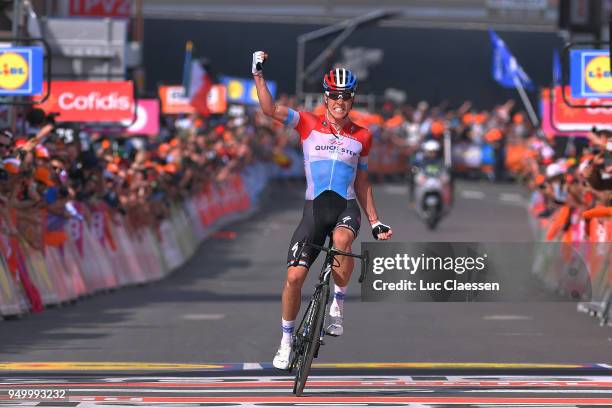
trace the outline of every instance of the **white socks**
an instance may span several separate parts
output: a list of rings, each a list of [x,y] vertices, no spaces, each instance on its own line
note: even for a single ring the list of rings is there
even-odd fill
[[[341,287],[337,285],[334,285],[334,298],[332,304],[330,308],[330,316],[335,317],[341,317],[343,314],[344,299],[346,295],[347,290],[347,286]]]
[[[282,335],[281,344],[289,345],[291,344],[292,336],[294,329],[295,324],[295,320],[289,321],[282,319],[281,322],[282,331]]]

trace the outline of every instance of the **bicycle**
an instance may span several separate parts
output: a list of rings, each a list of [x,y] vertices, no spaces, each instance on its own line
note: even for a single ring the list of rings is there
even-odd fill
[[[315,287],[315,291],[299,325],[293,337],[293,355],[289,369],[290,373],[296,367],[296,371],[293,392],[297,396],[301,396],[307,380],[313,359],[317,358],[320,346],[324,345],[323,338],[326,333],[323,327],[326,308],[329,300],[330,282],[332,267],[337,267],[334,256],[339,255],[361,259],[361,272],[358,283],[362,283],[365,277],[369,256],[367,251],[360,255],[344,252],[333,248],[330,235],[329,245],[325,247],[305,242],[299,244],[297,253],[301,255],[304,248],[309,247],[326,252],[326,257],[319,276],[319,282]]]

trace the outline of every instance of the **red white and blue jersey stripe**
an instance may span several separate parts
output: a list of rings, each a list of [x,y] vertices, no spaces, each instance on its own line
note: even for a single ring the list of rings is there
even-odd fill
[[[284,124],[296,129],[300,135],[304,156],[305,172],[307,181],[306,200],[312,200],[326,190],[332,190],[348,200],[356,198],[354,187],[354,182],[357,170],[367,170],[368,156],[372,139],[371,133],[366,129],[350,122],[336,135],[332,132],[331,125],[324,115],[317,115],[307,112],[299,112],[289,109],[289,114]]]

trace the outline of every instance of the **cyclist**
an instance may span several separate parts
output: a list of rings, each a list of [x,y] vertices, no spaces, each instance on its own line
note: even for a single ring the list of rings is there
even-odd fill
[[[351,71],[343,68],[334,69],[324,76],[323,83],[326,113],[318,116],[308,112],[298,112],[284,106],[276,105],[268,89],[263,76],[262,66],[266,56],[262,51],[253,52],[252,71],[259,100],[263,113],[297,130],[302,142],[307,183],[303,218],[292,236],[287,259],[288,264],[287,275],[282,295],[282,340],[273,361],[274,368],[287,369],[290,361],[292,335],[301,300],[301,288],[310,267],[318,255],[318,251],[309,248],[298,254],[298,243],[304,240],[322,246],[327,236],[331,234],[334,247],[345,252],[351,251],[351,244],[359,232],[361,215],[357,199],[367,216],[375,239],[385,240],[391,237],[392,231],[390,227],[380,222],[373,199],[372,188],[368,180],[367,163],[372,137],[369,131],[351,122],[348,115],[352,107],[357,81]],[[334,295],[326,330],[332,337],[343,334],[343,301],[354,264],[352,258],[338,257],[339,266],[333,269]]]

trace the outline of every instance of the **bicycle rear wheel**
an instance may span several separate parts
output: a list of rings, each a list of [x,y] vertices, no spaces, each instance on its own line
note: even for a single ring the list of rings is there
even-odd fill
[[[327,285],[323,285],[313,297],[312,311],[303,329],[307,332],[303,339],[305,343],[301,349],[302,353],[298,357],[296,368],[296,374],[294,386],[294,395],[301,396],[305,386],[315,354],[319,347],[320,334],[322,333],[325,310],[329,294],[329,289]]]

